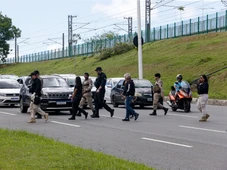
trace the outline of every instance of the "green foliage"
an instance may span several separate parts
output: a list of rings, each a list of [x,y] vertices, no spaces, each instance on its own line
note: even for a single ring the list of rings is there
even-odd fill
[[[125,43],[117,43],[114,47],[101,50],[99,55],[96,58],[101,61],[109,58],[113,56],[123,54],[133,49],[135,47],[131,44]]]
[[[120,159],[110,155],[106,155],[100,152],[95,152],[91,150],[84,149],[50,139],[23,131],[16,131],[6,130],[0,129],[0,134],[1,138],[0,143],[1,148],[0,149],[1,152],[0,157],[0,169],[9,170],[28,170],[26,169],[39,170],[41,169],[46,170],[54,170],[52,169],[61,170],[125,170],[151,170],[153,169],[143,164],[139,164]]]
[[[4,63],[10,50],[9,44],[6,42],[16,37],[20,37],[21,33],[20,29],[16,28],[13,24],[12,26],[12,21],[9,17],[5,16],[4,17],[0,11],[0,61],[1,59]]]

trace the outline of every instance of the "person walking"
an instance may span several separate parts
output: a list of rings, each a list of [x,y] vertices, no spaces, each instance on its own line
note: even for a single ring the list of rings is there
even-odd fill
[[[106,74],[102,72],[102,68],[100,67],[98,67],[94,70],[97,72],[97,76],[96,80],[94,84],[96,88],[97,89],[94,97],[95,108],[95,112],[92,116],[91,114],[91,118],[99,118],[99,110],[102,106],[103,107],[109,112],[110,112],[110,116],[113,117],[114,113],[114,109],[111,109],[106,103],[104,99],[105,94],[105,90],[106,80],[107,79]]]
[[[130,115],[134,115],[135,119],[134,117],[135,122],[138,118],[139,116],[139,114],[134,111],[130,104],[131,104],[132,100],[134,99],[135,93],[135,85],[129,73],[128,73],[124,75],[125,79],[125,83],[124,87],[123,98],[125,101],[126,115],[124,119],[121,120],[124,121],[130,121],[129,115],[130,117]]]
[[[85,79],[82,84],[82,96],[81,100],[79,104],[79,111],[77,115],[75,116],[81,116],[81,111],[83,114],[87,114],[87,112],[82,108],[85,106],[86,102],[86,100],[88,104],[94,115],[95,111],[93,107],[92,99],[92,95],[91,90],[93,86],[93,82],[92,81],[89,77],[89,73],[84,73],[84,77]]]
[[[82,84],[81,79],[78,75],[75,80],[75,84],[74,91],[72,95],[72,111],[73,109],[72,117],[69,118],[69,120],[74,120],[76,119],[76,115],[79,110],[79,104],[81,100],[82,94]],[[85,118],[86,120],[88,115],[85,111],[84,116],[85,114]]]
[[[30,109],[31,119],[27,122],[30,123],[36,123],[35,116],[35,115],[37,112],[42,115],[43,115],[46,121],[48,120],[48,113],[45,113],[40,107],[41,88],[41,83],[40,78],[39,80],[36,76],[36,72],[35,74],[34,72],[30,74],[31,77],[33,81],[32,80],[32,84],[29,90],[30,93],[32,94],[31,97]]]
[[[211,115],[207,114],[206,107],[208,99],[208,94],[209,88],[208,79],[206,75],[202,75],[198,81],[197,87],[197,91],[199,96],[197,104],[198,109],[203,115],[199,121],[202,122],[208,121],[207,120],[210,116]]]
[[[41,83],[41,91],[43,87],[43,80],[40,76],[40,74],[38,70],[35,70],[34,73],[35,73],[37,78],[40,79]],[[42,115],[41,115],[38,113],[36,113],[37,115],[36,119],[42,119]]]
[[[157,114],[157,109],[158,107],[164,110],[164,115],[166,115],[168,111],[168,108],[165,108],[160,102],[159,104],[160,98],[164,98],[164,94],[163,83],[161,79],[160,80],[161,76],[160,73],[156,73],[154,76],[155,78],[155,82],[156,80],[153,90],[154,94],[153,107],[153,113],[149,114],[151,116],[156,116]]]

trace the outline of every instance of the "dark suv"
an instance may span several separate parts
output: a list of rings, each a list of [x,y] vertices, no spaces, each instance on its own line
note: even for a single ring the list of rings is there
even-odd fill
[[[41,103],[40,105],[43,110],[50,111],[54,111],[58,112],[62,110],[69,110],[71,113],[72,107],[72,103],[70,98],[69,100],[69,98],[73,91],[72,90],[68,85],[64,79],[58,76],[41,76],[43,80],[43,86],[42,90]],[[24,80],[26,81],[21,81],[22,87],[20,91],[20,109],[21,113],[26,113],[30,105],[30,98],[31,94],[29,92],[29,88],[31,85],[31,81],[32,81],[30,77],[29,77]]]
[[[135,94],[136,100],[132,104],[132,106],[137,105],[138,105],[142,108],[145,106],[152,106],[153,104],[153,87],[152,83],[148,80],[142,79],[133,79],[133,80],[135,84]],[[112,102],[114,107],[118,107],[118,105],[124,105],[124,100],[121,98],[123,97],[122,94],[124,90],[124,79],[121,79],[111,91],[111,102]]]

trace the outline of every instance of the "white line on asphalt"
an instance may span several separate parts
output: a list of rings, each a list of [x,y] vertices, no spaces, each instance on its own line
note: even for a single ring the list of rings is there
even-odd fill
[[[16,114],[9,113],[5,112],[0,112],[2,114],[10,115],[15,116]]]
[[[182,117],[195,118],[196,118],[197,120],[198,116],[192,116],[186,115],[174,114],[170,113],[166,115],[178,116]]]
[[[193,127],[187,126],[179,125],[179,127],[191,129],[198,130],[207,131],[221,133],[226,133],[226,131],[215,130],[211,129],[207,129],[203,128]]]
[[[188,148],[192,148],[193,146],[182,144],[176,143],[165,141],[155,139],[147,138],[143,138],[145,137],[141,138],[141,139],[155,142],[168,144],[171,145],[179,146]]]
[[[122,117],[113,116],[113,118],[121,119],[125,119]],[[111,117],[108,115],[99,115],[105,117]]]
[[[79,127],[77,128],[81,127],[81,126],[73,124],[63,123],[64,122],[50,121],[53,123],[64,125],[75,127]]]

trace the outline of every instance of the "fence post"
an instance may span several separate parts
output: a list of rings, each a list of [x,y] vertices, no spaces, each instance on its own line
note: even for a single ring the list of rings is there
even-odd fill
[[[162,26],[160,26],[160,41],[162,38],[162,34],[161,36],[162,32]]]
[[[183,19],[181,23],[182,27],[182,30],[181,33],[183,37]]]
[[[174,38],[176,38],[176,23],[174,23]]]
[[[207,14],[207,20],[206,24],[207,30],[206,28],[208,34],[209,31],[208,28],[209,18]]]
[[[218,12],[216,12],[216,33],[218,30]]]
[[[155,36],[156,32],[155,34],[155,27],[153,30],[154,38],[154,42],[156,40]]]
[[[167,23],[167,40],[169,37],[169,25]]]
[[[191,23],[191,18],[189,21],[189,34],[191,35],[192,34]]]
[[[227,11],[226,9],[225,20],[225,31],[227,31]]]
[[[200,32],[200,17],[198,17],[198,35]]]

